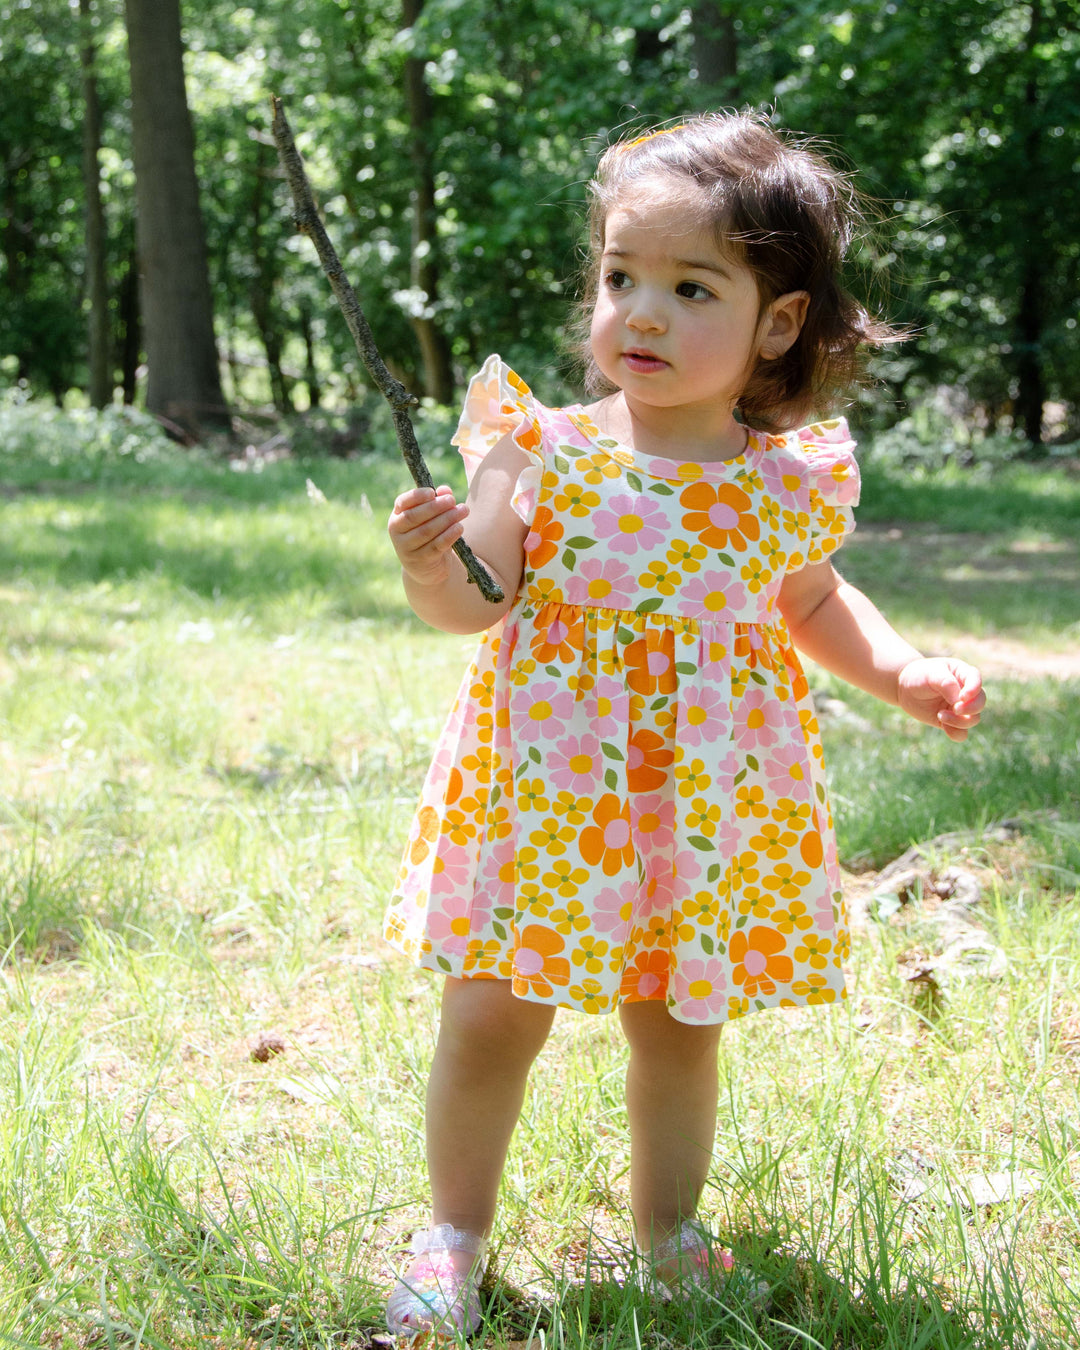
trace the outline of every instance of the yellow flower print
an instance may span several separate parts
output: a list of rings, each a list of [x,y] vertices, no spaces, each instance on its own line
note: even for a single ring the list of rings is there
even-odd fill
[[[728,1012],[729,1020],[733,1021],[745,1015],[749,1012],[749,1001],[748,997],[729,996],[728,1003]]]
[[[470,687],[470,697],[478,706],[486,708],[491,707],[494,697],[494,688],[495,682],[494,671],[487,671],[483,677]]]
[[[833,964],[839,967],[851,956],[850,932],[847,928],[842,927],[837,929],[835,937]]]
[[[523,809],[531,809],[539,811],[545,811],[550,809],[550,804],[546,794],[546,786],[541,778],[534,779],[523,779],[518,785],[516,791],[517,798]]]
[[[610,1001],[609,996],[602,993],[602,987],[598,981],[591,979],[585,979],[581,985],[572,986],[568,992],[585,1013],[601,1013],[606,1009]]]
[[[576,838],[576,831],[568,825],[560,825],[558,821],[552,817],[545,820],[541,828],[530,833],[530,842],[543,852],[553,855],[561,855],[566,852],[567,846]]]
[[[596,454],[581,458],[578,462],[583,471],[585,482],[589,484],[600,484],[604,478],[614,478],[619,477],[623,470],[619,463],[605,454]]]
[[[731,926],[732,918],[730,910],[725,908],[719,912],[717,923],[717,935],[719,940],[723,942],[727,942],[731,931]]]
[[[513,827],[510,820],[510,813],[506,806],[499,804],[487,812],[485,823],[486,836],[490,839],[495,840],[505,838],[511,834]]]
[[[694,759],[688,764],[680,764],[675,769],[675,777],[679,780],[677,790],[681,797],[691,797],[696,793],[701,792],[711,784],[712,779],[705,771],[704,762],[700,759]]]
[[[745,885],[750,885],[760,880],[760,872],[756,866],[758,856],[752,851],[745,851],[732,857],[728,867],[728,874],[732,889],[740,889]]]
[[[552,603],[558,604],[563,602],[563,592],[551,578],[541,577],[529,586],[528,591],[529,601],[538,608],[545,604]]]
[[[572,899],[588,879],[588,871],[584,868],[574,868],[569,860],[564,859],[554,863],[551,870],[543,875],[543,882],[564,899]]]
[[[600,503],[601,499],[598,493],[587,490],[578,483],[563,483],[563,490],[554,496],[554,505],[558,513],[568,512],[575,517],[584,517],[590,515]]]
[[[551,809],[559,816],[565,815],[568,823],[572,825],[580,825],[586,820],[591,806],[591,800],[587,797],[578,797],[566,790],[561,790],[551,805]]]
[[[687,824],[690,829],[705,836],[710,837],[715,835],[722,817],[721,807],[717,804],[709,804],[705,798],[699,797],[693,800],[690,811],[687,816]]]
[[[794,960],[803,964],[808,964],[818,970],[824,969],[828,963],[828,954],[832,948],[831,940],[818,934],[803,934],[802,939],[802,944],[793,952]]]
[[[758,515],[766,529],[777,530],[780,520],[780,507],[778,502],[773,498],[765,496],[758,510]]]
[[[804,738],[809,739],[818,736],[820,731],[819,724],[813,710],[809,708],[804,708],[800,710],[800,724],[803,730]]]
[[[826,987],[824,975],[810,974],[806,980],[795,981],[792,986],[793,993],[804,998],[808,1004],[813,1005],[830,1004],[836,1001],[836,990]]]
[[[684,911],[680,909],[672,910],[671,918],[670,931],[673,939],[679,939],[684,942],[690,942],[694,936],[694,928],[692,923],[688,921],[688,917]]]
[[[809,803],[796,803],[793,799],[780,798],[772,811],[773,819],[786,829],[801,832],[807,828],[810,823],[812,809]]]
[[[771,890],[777,891],[783,899],[793,899],[799,896],[811,880],[809,872],[794,871],[790,863],[778,864],[774,872],[764,877],[762,884]]]
[[[564,909],[553,910],[550,915],[550,921],[557,931],[563,934],[568,934],[573,930],[580,931],[589,927],[591,920],[585,912],[582,902],[577,900],[571,900]]]
[[[640,937],[641,944],[647,947],[651,947],[660,944],[666,947],[670,945],[669,940],[669,928],[667,920],[659,915],[653,915],[647,920]]]
[[[750,847],[763,853],[771,860],[778,860],[786,857],[789,851],[797,842],[797,836],[775,824],[766,824],[761,827],[761,832],[749,840]]]
[[[786,560],[786,553],[776,535],[770,535],[761,546],[762,556],[767,566],[775,573],[783,568]]]
[[[707,556],[708,551],[703,544],[679,539],[673,541],[666,553],[666,559],[676,567],[682,567],[684,571],[693,573],[700,570],[701,564]]]
[[[768,817],[769,809],[764,803],[764,790],[759,786],[749,786],[742,785],[736,791],[736,812],[737,816],[744,819],[751,815],[757,818]]]
[[[519,882],[527,880],[536,880],[540,874],[540,869],[537,864],[538,854],[536,848],[524,847],[517,851],[513,863]]]
[[[478,938],[472,938],[469,943],[463,965],[463,972],[482,971],[491,971],[499,960],[501,949],[501,943],[496,939],[491,939],[485,942]]]
[[[719,915],[720,905],[719,897],[708,891],[701,891],[691,898],[687,900],[683,906],[683,912],[688,920],[700,926],[711,927]]]
[[[463,757],[461,761],[462,767],[475,773],[478,781],[482,783],[491,783],[491,773],[492,751],[490,745],[480,745],[477,754]]]
[[[800,541],[807,539],[809,520],[808,514],[801,512],[794,512],[786,508],[782,513],[781,519],[784,532],[790,535],[796,535]]]
[[[806,905],[801,901],[796,900],[785,908],[773,910],[772,921],[782,933],[791,934],[796,928],[803,929],[809,928],[812,924],[812,916],[808,913]]]
[[[593,974],[603,970],[604,959],[609,949],[609,943],[605,940],[597,938],[595,935],[589,934],[582,937],[579,942],[579,946],[572,952],[571,959],[575,965],[584,965],[585,969]]]
[[[739,899],[738,905],[740,914],[744,915],[751,914],[757,918],[768,918],[775,902],[775,898],[771,895],[761,892],[757,886],[750,885],[745,887]]]
[[[670,596],[674,594],[677,587],[681,584],[682,578],[679,572],[669,569],[666,563],[661,560],[654,560],[638,578],[639,584],[643,587],[649,589],[655,588],[661,595]]]
[[[765,566],[763,560],[755,558],[741,567],[741,575],[751,593],[756,594],[772,580],[772,573]]]
[[[533,918],[542,919],[547,916],[554,902],[551,894],[545,891],[535,882],[524,884],[518,888],[518,901],[522,912],[527,913]]]
[[[748,667],[732,668],[731,677],[731,690],[733,699],[737,700],[744,695],[750,682],[751,673]]]
[[[463,845],[476,836],[476,825],[466,817],[464,812],[457,810],[448,810],[442,823],[442,833],[450,838],[453,843]]]

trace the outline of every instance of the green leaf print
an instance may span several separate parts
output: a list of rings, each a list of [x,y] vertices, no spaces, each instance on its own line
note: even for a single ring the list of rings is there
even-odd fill
[[[576,566],[576,556],[573,551],[569,549],[565,549],[562,558],[563,565],[569,571],[573,571]]]
[[[670,496],[674,496],[674,490],[669,484],[661,482],[655,482],[650,485],[649,490],[657,495]]]
[[[542,763],[542,757],[538,749],[534,746],[529,748],[528,755],[529,759],[534,763],[538,765]]]
[[[720,879],[722,872],[722,868],[720,864],[714,864],[707,870],[707,883],[713,885]]]
[[[618,642],[624,645],[628,645],[636,639],[636,635],[634,631],[621,626],[616,633]]]
[[[568,548],[583,549],[594,547],[597,541],[586,536],[575,536],[565,541]]]
[[[659,711],[667,707],[669,701],[667,696],[661,696],[654,701],[650,706],[650,711]]]
[[[759,671],[753,670],[750,673],[750,678],[756,683],[762,686],[767,686],[767,680]]]
[[[733,786],[738,786],[747,777],[747,769],[743,767],[735,776],[733,780]]]
[[[514,908],[504,906],[495,908],[493,911],[494,916],[499,919],[512,920],[514,916]]]
[[[605,757],[619,762],[623,762],[625,757],[618,747],[610,743],[601,742],[601,749]]]
[[[715,847],[714,843],[704,836],[688,836],[688,841],[696,850],[704,852],[715,852]]]
[[[707,955],[712,956],[715,950],[713,941],[710,935],[702,933],[700,937],[701,948]]]
[[[633,491],[639,492],[643,491],[643,483],[639,476],[631,471],[628,471],[625,476],[627,483]]]
[[[758,772],[760,769],[760,764],[758,760],[754,755],[747,753],[745,756],[745,762],[747,767],[754,772]]]
[[[555,454],[552,458],[553,465],[557,472],[562,473],[568,473],[570,466],[569,462],[562,454]]]
[[[675,662],[675,668],[676,672],[687,676],[692,676],[697,673],[697,668],[694,663],[680,662]]]
[[[650,613],[656,611],[662,606],[663,600],[661,596],[655,596],[642,601],[635,607],[635,612],[640,613]]]
[[[616,791],[619,785],[618,775],[614,769],[609,769],[605,772],[604,779],[604,783],[612,792]]]
[[[735,563],[730,554],[723,552],[717,553],[717,560],[726,566],[733,568],[735,567]]]
[[[553,665],[549,665],[545,669],[548,674],[556,678],[560,678],[561,672],[559,667]]]
[[[437,962],[440,968],[447,973],[451,973],[451,966],[449,961],[441,955],[437,957]]]
[[[507,941],[507,930],[502,924],[493,921],[492,926],[492,930],[500,941]]]

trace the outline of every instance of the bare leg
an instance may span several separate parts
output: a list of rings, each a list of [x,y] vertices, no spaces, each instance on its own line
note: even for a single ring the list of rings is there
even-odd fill
[[[509,1143],[523,1103],[528,1073],[550,1030],[556,1009],[515,998],[507,981],[446,979],[440,1030],[428,1085],[426,1123],[428,1164],[432,1191],[433,1223],[448,1223],[476,1234],[487,1234],[494,1220],[497,1192]]]
[[[683,1024],[672,1018],[662,1002],[649,1001],[621,1005],[620,1016],[630,1047],[626,1094],[631,1136],[631,1206],[639,1245],[647,1250],[679,1229],[681,1221],[693,1217],[711,1160],[716,1124],[718,1093],[717,1050],[722,1027]]]

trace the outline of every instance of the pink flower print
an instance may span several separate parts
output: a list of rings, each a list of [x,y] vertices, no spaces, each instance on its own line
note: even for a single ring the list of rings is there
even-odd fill
[[[793,465],[781,456],[773,456],[766,454],[761,457],[758,467],[766,492],[774,496],[790,498],[801,487],[802,475],[793,471]]]
[[[699,881],[705,872],[701,860],[705,855],[691,847],[677,852],[671,863],[671,870],[677,889],[680,893],[689,893],[690,885]],[[715,860],[710,858],[710,862]]]
[[[750,687],[738,703],[735,710],[736,733],[735,741],[740,750],[747,751],[764,750],[776,745],[781,731],[787,729],[782,709],[771,694],[757,687]]]
[[[721,620],[734,620],[746,609],[746,591],[742,583],[736,581],[730,571],[713,569],[691,579],[682,587],[682,594],[690,603],[699,607],[705,617]]]
[[[573,693],[562,688],[553,681],[541,681],[531,687],[527,700],[513,710],[514,734],[525,742],[549,741],[561,732],[573,713],[574,701]]]
[[[765,763],[764,771],[768,778],[770,790],[778,796],[789,797],[797,801],[806,800],[809,790],[809,772],[805,762],[804,746],[788,744],[779,746]]]
[[[611,936],[617,934],[616,943],[623,940],[634,911],[634,903],[637,890],[636,882],[628,879],[619,887],[606,887],[592,898],[592,925],[598,932]]]
[[[464,955],[467,949],[470,929],[469,902],[465,897],[458,895],[444,898],[437,909],[432,903],[428,917],[428,931],[433,941],[447,954]]]
[[[602,754],[598,737],[590,733],[580,736],[571,736],[557,743],[548,760],[549,777],[557,788],[580,794],[594,789],[602,775]]]
[[[654,548],[665,540],[667,521],[665,513],[659,504],[641,495],[619,494],[609,498],[610,509],[596,512],[590,521],[598,539],[606,540],[611,551],[626,554],[637,554]]]
[[[622,679],[609,675],[599,675],[595,685],[595,703],[592,726],[601,739],[616,739],[621,733],[624,737],[629,718],[629,697]]]
[[[608,608],[629,608],[637,592],[637,586],[632,572],[625,564],[614,558],[589,558],[579,561],[574,573],[567,581],[565,590],[568,604]]]
[[[674,969],[669,994],[674,1006],[685,1017],[702,1022],[716,1017],[726,1003],[726,976],[722,963],[714,958],[708,960],[691,958],[678,963]]]
[[[715,690],[702,688],[688,690],[681,696],[678,735],[679,743],[695,747],[715,743],[727,735],[732,720],[728,699]]]

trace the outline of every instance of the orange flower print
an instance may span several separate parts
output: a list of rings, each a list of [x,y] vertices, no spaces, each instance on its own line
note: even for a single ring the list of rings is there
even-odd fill
[[[552,606],[550,610],[537,619],[537,633],[530,643],[530,648],[538,663],[548,664],[558,660],[565,662],[573,661],[581,651],[584,644],[584,617],[582,612],[566,606]]]
[[[600,865],[605,875],[612,876],[633,864],[635,853],[631,832],[628,801],[622,803],[614,794],[604,794],[593,810],[594,824],[585,828],[581,833],[579,844],[581,856],[590,866]]]
[[[786,947],[785,938],[773,928],[758,925],[746,932],[740,929],[733,934],[729,947],[729,954],[733,963],[732,977],[734,984],[741,985],[746,998],[753,998],[760,994],[768,998],[776,994],[776,983],[789,984],[793,978],[794,968],[790,957],[783,954]]]
[[[632,963],[624,968],[620,988],[620,1000],[628,1003],[665,998],[667,990],[670,967],[670,956],[666,950],[652,950],[639,953]]]
[[[730,548],[742,552],[746,551],[749,541],[756,541],[760,534],[760,523],[752,508],[752,502],[747,493],[733,483],[712,484],[698,481],[686,488],[680,495],[680,504],[687,509],[681,521],[685,529],[697,535],[706,546],[718,549]]]
[[[419,809],[414,827],[418,836],[409,844],[409,859],[415,865],[421,863],[428,855],[431,846],[440,834],[440,820],[437,812],[432,806],[424,806]]]
[[[570,978],[570,961],[559,954],[565,950],[565,942],[559,934],[548,928],[537,924],[532,924],[519,931],[515,929],[515,940],[513,992],[520,997],[534,996],[543,999],[551,996],[555,985],[566,987]]]
[[[558,544],[564,533],[564,527],[554,516],[550,507],[540,506],[537,510],[529,533],[525,540],[524,547],[529,566],[534,570],[541,567],[555,557],[558,552]]]
[[[627,683],[634,692],[648,696],[674,693],[677,687],[677,678],[675,669],[674,632],[669,628],[658,629],[649,627],[644,636],[627,645],[624,657]]]
[[[630,791],[635,794],[652,792],[662,788],[668,777],[667,771],[674,759],[674,752],[658,734],[646,728],[638,727],[628,740],[627,781]]]

